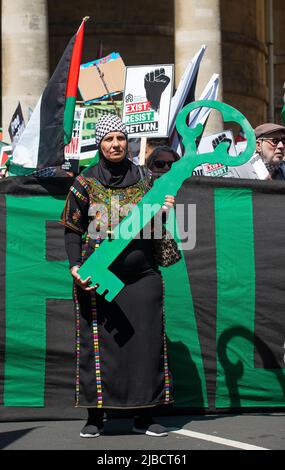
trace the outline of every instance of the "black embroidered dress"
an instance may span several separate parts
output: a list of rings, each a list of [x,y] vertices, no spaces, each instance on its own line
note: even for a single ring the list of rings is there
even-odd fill
[[[76,406],[87,407],[128,409],[151,407],[172,402],[165,333],[163,302],[163,285],[162,278],[154,259],[152,240],[134,239],[115,261],[110,268],[126,285],[112,302],[108,302],[94,291],[90,293],[83,290],[74,283],[74,297],[76,316]],[[120,221],[129,211],[128,204],[137,204],[146,192],[146,181],[140,180],[131,186],[124,188],[114,188],[106,187],[95,178],[91,167],[88,171],[76,178],[67,198],[62,220],[65,226],[82,236],[82,250],[80,263],[84,262],[113,228],[111,218],[116,212]],[[110,239],[110,249],[113,241]]]

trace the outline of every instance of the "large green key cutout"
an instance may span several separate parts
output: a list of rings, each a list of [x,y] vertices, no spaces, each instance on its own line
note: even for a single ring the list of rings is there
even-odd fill
[[[221,102],[210,100],[202,100],[188,104],[179,114],[176,121],[177,130],[181,136],[185,151],[185,155],[171,166],[171,170],[155,181],[153,187],[121,222],[115,227],[112,240],[104,240],[94,253],[85,261],[78,272],[83,280],[91,275],[91,286],[98,285],[96,292],[105,296],[106,300],[112,301],[124,287],[124,283],[108,269],[113,262],[142,229],[150,221],[163,205],[166,195],[175,196],[184,181],[191,176],[194,168],[204,163],[214,164],[219,163],[229,166],[238,166],[246,163],[255,151],[255,136],[252,128],[246,118],[234,108]],[[196,139],[203,133],[203,127],[200,123],[193,129],[188,127],[187,120],[189,113],[199,107],[214,108],[221,112],[225,122],[236,122],[243,128],[247,141],[247,147],[238,157],[228,155],[229,142],[221,142],[211,153],[197,154],[196,150]],[[144,210],[151,205],[153,210]]]

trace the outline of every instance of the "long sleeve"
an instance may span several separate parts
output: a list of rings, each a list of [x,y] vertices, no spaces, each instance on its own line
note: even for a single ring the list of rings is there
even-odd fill
[[[65,247],[67,254],[69,262],[70,268],[74,266],[82,264],[81,263],[81,256],[82,242],[81,235],[73,230],[66,227],[65,230]]]
[[[84,188],[82,179],[79,175],[75,180],[73,184],[70,189],[61,218],[61,223],[72,230],[82,235],[85,233],[88,228],[88,219],[89,199],[88,194],[85,188]]]

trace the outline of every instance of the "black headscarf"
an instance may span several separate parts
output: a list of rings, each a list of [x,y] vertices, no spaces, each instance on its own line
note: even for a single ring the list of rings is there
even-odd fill
[[[104,186],[112,188],[125,188],[131,186],[135,184],[141,179],[140,174],[138,167],[131,162],[126,156],[122,161],[114,163],[110,161],[105,158],[99,149],[99,160],[98,164],[91,168],[92,172],[92,176],[101,182]],[[88,175],[85,173],[87,177]]]

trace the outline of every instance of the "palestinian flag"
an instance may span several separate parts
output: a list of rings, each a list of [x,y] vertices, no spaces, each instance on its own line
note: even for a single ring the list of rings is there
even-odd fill
[[[7,143],[0,141],[0,168],[3,168],[10,157],[11,157],[12,153],[12,146]]]
[[[199,409],[220,412],[224,410],[284,407],[285,381],[284,361],[285,249],[284,245],[285,219],[282,214],[285,197],[284,182],[198,177],[186,180],[176,197],[176,218],[184,249],[182,259],[175,265],[161,269],[165,284],[165,319],[170,361],[174,387],[175,407],[195,411]],[[33,177],[0,179],[0,420],[57,419],[78,419],[80,410],[73,410],[76,361],[74,351],[75,329],[72,296],[72,283],[64,247],[63,226],[58,223],[70,185],[70,179],[45,178],[44,183]],[[110,335],[117,334],[122,324],[110,324]],[[168,228],[175,234],[170,218]]]
[[[38,169],[61,165],[64,161],[64,146],[71,140],[74,114],[78,83],[82,52],[84,33],[84,29],[86,18],[84,18],[77,32],[72,38],[66,48],[62,57],[37,104],[31,117],[13,153],[13,160],[10,165],[9,172],[16,175],[27,175]]]

